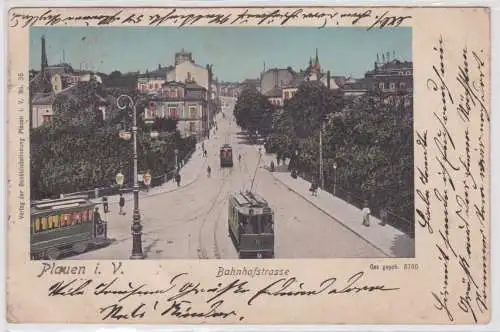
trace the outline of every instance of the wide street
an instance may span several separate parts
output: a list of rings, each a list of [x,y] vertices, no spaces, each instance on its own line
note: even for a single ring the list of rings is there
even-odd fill
[[[208,154],[207,158],[203,157],[200,148],[193,156],[185,167],[196,170],[196,174],[192,175],[193,182],[183,187],[166,192],[152,195],[141,192],[140,203],[141,218],[143,226],[143,249],[148,259],[237,259],[238,255],[228,234],[227,218],[228,208],[228,198],[231,193],[250,188],[254,171],[256,175],[253,190],[267,199],[275,213],[275,258],[338,258],[361,257],[386,257],[382,253],[366,241],[349,230],[336,220],[320,211],[302,197],[293,192],[276,180],[266,167],[267,162],[262,159],[258,165],[259,153],[258,146],[249,143],[235,122],[230,112],[225,117],[217,116],[218,130],[204,143]],[[112,203],[110,207],[111,212],[107,215],[109,237],[115,239],[109,246],[87,252],[68,259],[129,259],[132,240],[130,232],[132,212],[132,200],[126,203],[126,216],[118,215],[118,206]],[[225,143],[233,145],[234,167],[221,169],[219,162],[219,147]],[[208,177],[206,171],[207,164],[211,166],[212,176]],[[239,153],[242,157],[241,163],[237,162]],[[183,181],[188,181],[184,175]]]

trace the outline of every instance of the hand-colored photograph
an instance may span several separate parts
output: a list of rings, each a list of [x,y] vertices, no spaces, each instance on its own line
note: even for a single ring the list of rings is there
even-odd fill
[[[31,27],[29,50],[30,188],[31,219],[30,254],[32,260],[221,259],[380,258],[415,257],[412,28],[404,27],[368,30],[364,28],[264,27],[239,28],[223,27],[115,27]]]

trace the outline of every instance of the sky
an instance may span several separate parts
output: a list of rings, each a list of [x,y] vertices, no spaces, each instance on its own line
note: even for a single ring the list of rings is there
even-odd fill
[[[30,69],[40,70],[41,54],[41,36],[45,34],[48,62],[50,66],[64,61],[69,63],[76,69],[88,69],[106,73],[116,70],[123,72],[152,70],[157,68],[159,64],[166,66],[174,63],[174,54],[182,49],[192,53],[195,62],[203,66],[213,64],[214,76],[224,81],[241,81],[247,78],[259,78],[265,63],[266,69],[274,67],[285,68],[290,66],[296,70],[305,69],[318,48],[321,67],[325,70],[330,70],[333,75],[343,75],[355,77],[363,77],[365,72],[372,69],[378,53],[390,52],[391,59],[394,51],[397,59],[411,61],[411,28],[406,27],[375,29],[368,31],[364,28],[340,27],[326,28],[298,27],[168,27],[33,27],[30,30]]]

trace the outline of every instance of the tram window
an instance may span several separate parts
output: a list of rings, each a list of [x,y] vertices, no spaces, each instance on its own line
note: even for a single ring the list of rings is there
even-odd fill
[[[34,231],[36,232],[40,232],[41,228],[41,220],[40,218],[36,218],[34,224]]]
[[[250,219],[252,228],[254,234],[259,234],[261,233],[260,216],[254,216]]]
[[[41,220],[42,231],[47,229],[47,225],[48,221],[47,222],[47,217],[42,217]]]
[[[272,233],[273,231],[273,225],[272,216],[270,215],[263,215],[262,218],[262,222],[263,232],[266,233]]]
[[[249,234],[253,233],[253,228],[250,222],[248,217],[238,212],[240,223],[242,225],[244,233]]]

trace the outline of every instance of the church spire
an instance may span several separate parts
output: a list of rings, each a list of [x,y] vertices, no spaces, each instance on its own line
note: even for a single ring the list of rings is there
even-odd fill
[[[41,41],[41,70],[44,71],[48,66],[48,62],[46,52],[45,40],[45,36],[43,35],[42,34]]]
[[[315,64],[318,65],[319,65],[319,59],[318,52],[318,48],[316,48],[316,49]]]

